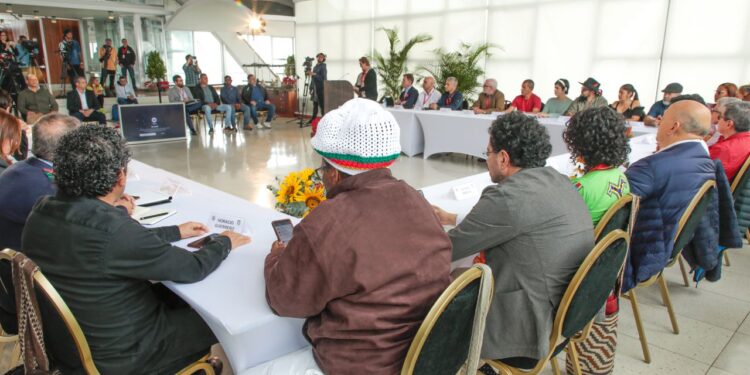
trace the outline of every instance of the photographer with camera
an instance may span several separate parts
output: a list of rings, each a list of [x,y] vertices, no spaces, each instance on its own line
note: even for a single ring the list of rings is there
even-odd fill
[[[122,46],[118,50],[118,61],[121,68],[121,76],[126,76],[129,72],[131,84],[133,91],[137,90],[136,85],[136,81],[134,73],[134,66],[136,62],[136,54],[133,48],[129,46],[127,39],[122,39]]]
[[[106,82],[108,76],[109,78],[109,84],[108,88],[111,96],[114,91],[114,79],[116,74],[117,62],[117,56],[112,46],[112,39],[107,38],[104,45],[99,49],[98,54],[101,65],[101,83],[103,86]]]
[[[75,79],[80,76],[84,75],[83,70],[84,66],[82,52],[80,44],[75,40],[73,38],[73,31],[67,28],[64,32],[64,38],[59,45],[59,52],[62,58],[64,66],[67,72],[68,77],[70,80],[71,85],[75,85]]]
[[[18,63],[20,68],[27,74],[26,70],[32,66],[32,60],[39,52],[39,43],[35,40],[28,40],[26,36],[20,35],[18,41],[16,44],[16,59]]]
[[[305,66],[305,74],[311,77],[312,81],[310,86],[311,92],[311,99],[313,103],[313,111],[312,116],[308,124],[311,124],[313,120],[317,117],[318,109],[320,107],[321,116],[325,115],[323,104],[324,106],[324,86],[323,82],[327,80],[326,56],[323,52],[316,54],[317,63],[314,68],[311,69],[311,58],[307,58],[303,65]]]
[[[189,54],[186,57],[186,62],[182,68],[185,74],[185,85],[190,89],[194,96],[196,96],[195,90],[197,85],[198,85],[200,76],[202,72],[198,65],[198,62],[196,57]]]

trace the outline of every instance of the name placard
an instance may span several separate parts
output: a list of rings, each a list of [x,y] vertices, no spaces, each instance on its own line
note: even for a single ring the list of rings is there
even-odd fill
[[[246,227],[246,221],[244,218],[235,215],[219,213],[213,213],[209,216],[208,225],[211,232],[220,233],[224,231],[233,231],[239,233],[245,233]]]
[[[477,192],[476,188],[473,183],[468,183],[466,184],[458,185],[453,187],[452,190],[456,199],[459,200],[464,200],[476,196]]]

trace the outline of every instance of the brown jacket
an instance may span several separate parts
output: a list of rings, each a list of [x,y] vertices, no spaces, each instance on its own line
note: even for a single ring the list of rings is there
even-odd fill
[[[487,113],[496,112],[500,112],[505,110],[505,99],[504,94],[500,90],[496,90],[495,94],[491,97],[484,93],[481,93],[478,98],[473,104],[472,108],[479,108],[483,110]],[[489,101],[489,107],[487,104]]]
[[[347,178],[328,193],[329,200],[325,201],[294,228],[293,238],[284,250],[268,255],[264,264],[268,305],[280,316],[307,318],[303,331],[312,345],[316,361],[325,374],[399,374],[412,339],[433,303],[450,282],[451,244],[428,202],[406,183],[395,179],[389,169],[378,169]]]

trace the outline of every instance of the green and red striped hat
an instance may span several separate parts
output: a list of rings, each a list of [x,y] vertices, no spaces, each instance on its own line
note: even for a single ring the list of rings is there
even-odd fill
[[[357,98],[349,101],[337,109],[329,112],[323,117],[318,125],[316,134],[311,141],[313,148],[335,168],[345,173],[353,175],[374,169],[390,167],[400,155],[400,129],[393,115],[377,103],[371,100],[362,98]]]

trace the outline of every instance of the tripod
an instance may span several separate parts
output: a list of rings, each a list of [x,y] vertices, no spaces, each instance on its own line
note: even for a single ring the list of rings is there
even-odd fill
[[[304,121],[309,93],[311,82],[311,76],[306,74],[303,86],[303,91],[301,109],[300,111],[300,100],[297,101],[297,117],[289,121],[290,122],[299,121],[299,127],[302,128],[307,126]],[[295,92],[299,93],[299,88],[297,87]]]

